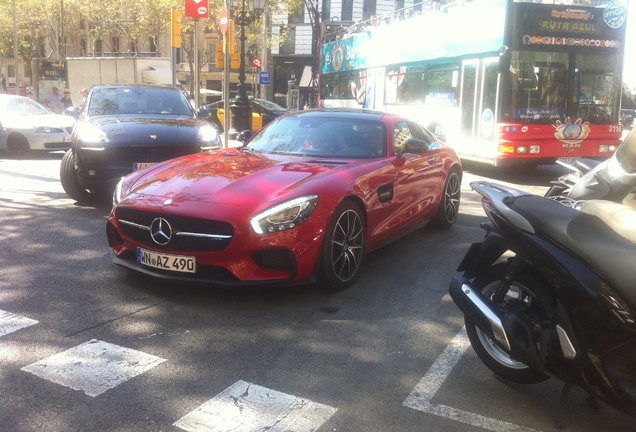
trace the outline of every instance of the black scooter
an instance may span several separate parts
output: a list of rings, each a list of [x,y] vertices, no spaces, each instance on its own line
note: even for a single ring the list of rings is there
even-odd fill
[[[572,385],[582,388],[591,396],[636,417],[636,209],[612,201],[592,200],[578,203],[577,208],[565,206],[556,201],[490,182],[473,182],[470,186],[483,197],[482,205],[490,221],[481,225],[486,232],[484,241],[472,245],[458,268],[464,274],[453,277],[449,290],[453,300],[464,314],[467,333],[474,349],[483,363],[499,376],[517,383],[536,383],[553,377],[565,383],[564,396]],[[636,174],[636,157],[627,169]],[[632,148],[622,150],[635,156],[636,138]]]

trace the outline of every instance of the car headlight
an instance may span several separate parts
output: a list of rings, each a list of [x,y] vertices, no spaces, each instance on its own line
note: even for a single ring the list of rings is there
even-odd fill
[[[258,214],[251,219],[251,225],[254,231],[259,234],[271,233],[283,231],[294,228],[303,223],[312,213],[316,207],[318,202],[318,195],[307,195],[283,202]]]
[[[115,187],[113,194],[113,208],[117,206],[118,206],[121,201],[122,197],[122,190],[124,179],[124,177],[122,177]]]
[[[97,148],[108,142],[108,138],[105,132],[98,127],[92,124],[88,123],[79,123],[77,126],[77,137],[84,147],[84,145],[89,146],[89,148]]]
[[[217,130],[209,124],[205,124],[200,127],[198,131],[198,136],[197,138],[202,148],[203,149],[216,148],[220,145],[220,141]]]

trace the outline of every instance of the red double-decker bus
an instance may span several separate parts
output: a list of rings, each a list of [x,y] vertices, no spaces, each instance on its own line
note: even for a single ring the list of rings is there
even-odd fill
[[[321,106],[359,106],[397,112],[427,125],[456,149],[463,159],[479,161],[501,166],[523,163],[529,165],[549,163],[564,157],[606,158],[620,143],[623,128],[619,121],[627,10],[626,2],[615,0],[596,5],[588,1],[558,2],[523,2],[508,0],[474,0],[447,4],[438,10],[432,2],[428,11],[426,2],[421,13],[349,34],[342,38],[326,36],[322,51],[320,82]]]

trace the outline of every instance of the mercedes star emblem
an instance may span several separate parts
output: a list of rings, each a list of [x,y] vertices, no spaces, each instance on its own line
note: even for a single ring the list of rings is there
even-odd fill
[[[150,234],[154,242],[159,245],[165,245],[169,243],[172,237],[173,230],[169,222],[165,219],[160,217],[153,220],[150,226]]]

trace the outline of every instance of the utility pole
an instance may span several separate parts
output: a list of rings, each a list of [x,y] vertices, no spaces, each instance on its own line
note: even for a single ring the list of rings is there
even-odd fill
[[[15,83],[15,94],[17,95],[19,94],[20,80],[19,68],[18,47],[17,19],[17,13],[16,0],[13,0],[13,23],[14,45],[14,61]]]

